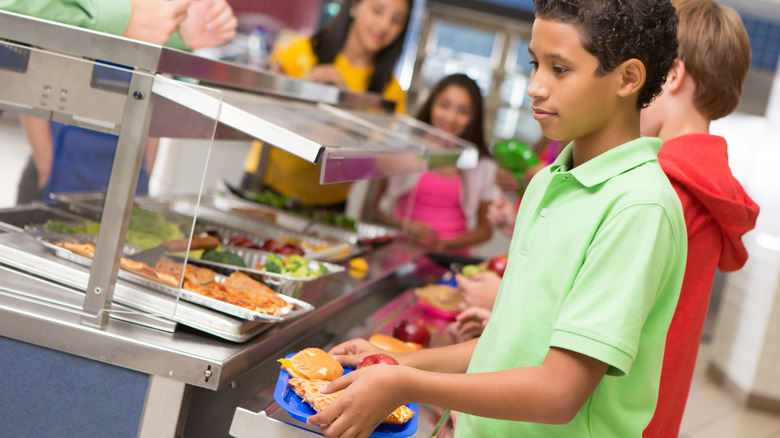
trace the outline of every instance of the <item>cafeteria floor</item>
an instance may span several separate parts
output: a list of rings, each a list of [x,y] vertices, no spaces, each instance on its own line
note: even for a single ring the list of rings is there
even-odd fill
[[[700,349],[695,372],[680,431],[680,438],[780,438],[780,414],[756,409],[747,408],[739,404],[734,397],[725,391],[723,387],[707,376],[707,369],[709,362],[709,344],[703,343]]]

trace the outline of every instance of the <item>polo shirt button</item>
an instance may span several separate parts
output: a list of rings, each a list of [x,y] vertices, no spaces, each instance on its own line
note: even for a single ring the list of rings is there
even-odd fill
[[[542,208],[540,212],[540,214],[542,217],[546,217],[548,213],[549,209],[547,208]]]

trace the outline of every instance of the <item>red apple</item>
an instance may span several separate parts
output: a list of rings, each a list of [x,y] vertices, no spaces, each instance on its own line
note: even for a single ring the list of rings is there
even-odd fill
[[[392,357],[386,354],[380,353],[369,355],[363,358],[356,369],[360,369],[369,366],[379,364],[398,365],[398,362]]]
[[[422,345],[423,347],[427,346],[430,339],[430,332],[424,321],[418,317],[410,317],[398,322],[394,328],[393,332],[393,336],[405,342],[410,342]]]
[[[499,276],[503,277],[507,264],[507,259],[508,255],[504,254],[504,255],[495,256],[488,261],[487,268],[492,271],[496,272]]]
[[[238,235],[231,236],[228,240],[228,244],[234,246],[240,247],[244,247],[252,244],[253,243],[246,235],[236,234]]]

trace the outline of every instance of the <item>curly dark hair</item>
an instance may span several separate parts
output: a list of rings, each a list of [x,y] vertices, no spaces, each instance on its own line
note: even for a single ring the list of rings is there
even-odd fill
[[[640,91],[637,104],[639,108],[645,108],[658,95],[677,56],[678,47],[677,32],[678,19],[675,9],[670,0],[534,0],[536,17],[547,20],[563,22],[574,26],[578,29],[583,47],[598,59],[599,65],[595,73],[602,76],[613,70],[624,61],[635,58],[644,64],[646,71],[646,81]]]

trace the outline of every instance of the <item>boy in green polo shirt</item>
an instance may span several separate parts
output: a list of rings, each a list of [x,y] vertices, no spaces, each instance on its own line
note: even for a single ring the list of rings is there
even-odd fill
[[[367,436],[394,408],[403,403],[420,402],[459,411],[455,432],[458,437],[640,437],[655,409],[666,334],[678,299],[685,266],[686,232],[680,202],[655,158],[662,141],[639,136],[639,111],[658,94],[677,53],[676,14],[669,0],[535,0],[536,15],[529,47],[533,70],[528,90],[535,116],[547,138],[569,143],[554,163],[537,174],[529,185],[519,211],[505,272],[490,321],[480,339],[446,347],[394,355],[402,366],[372,366],[333,381],[324,391],[345,390],[331,406],[308,419],[328,436]],[[330,350],[343,364],[352,366],[377,349],[363,340],[352,340]]]

